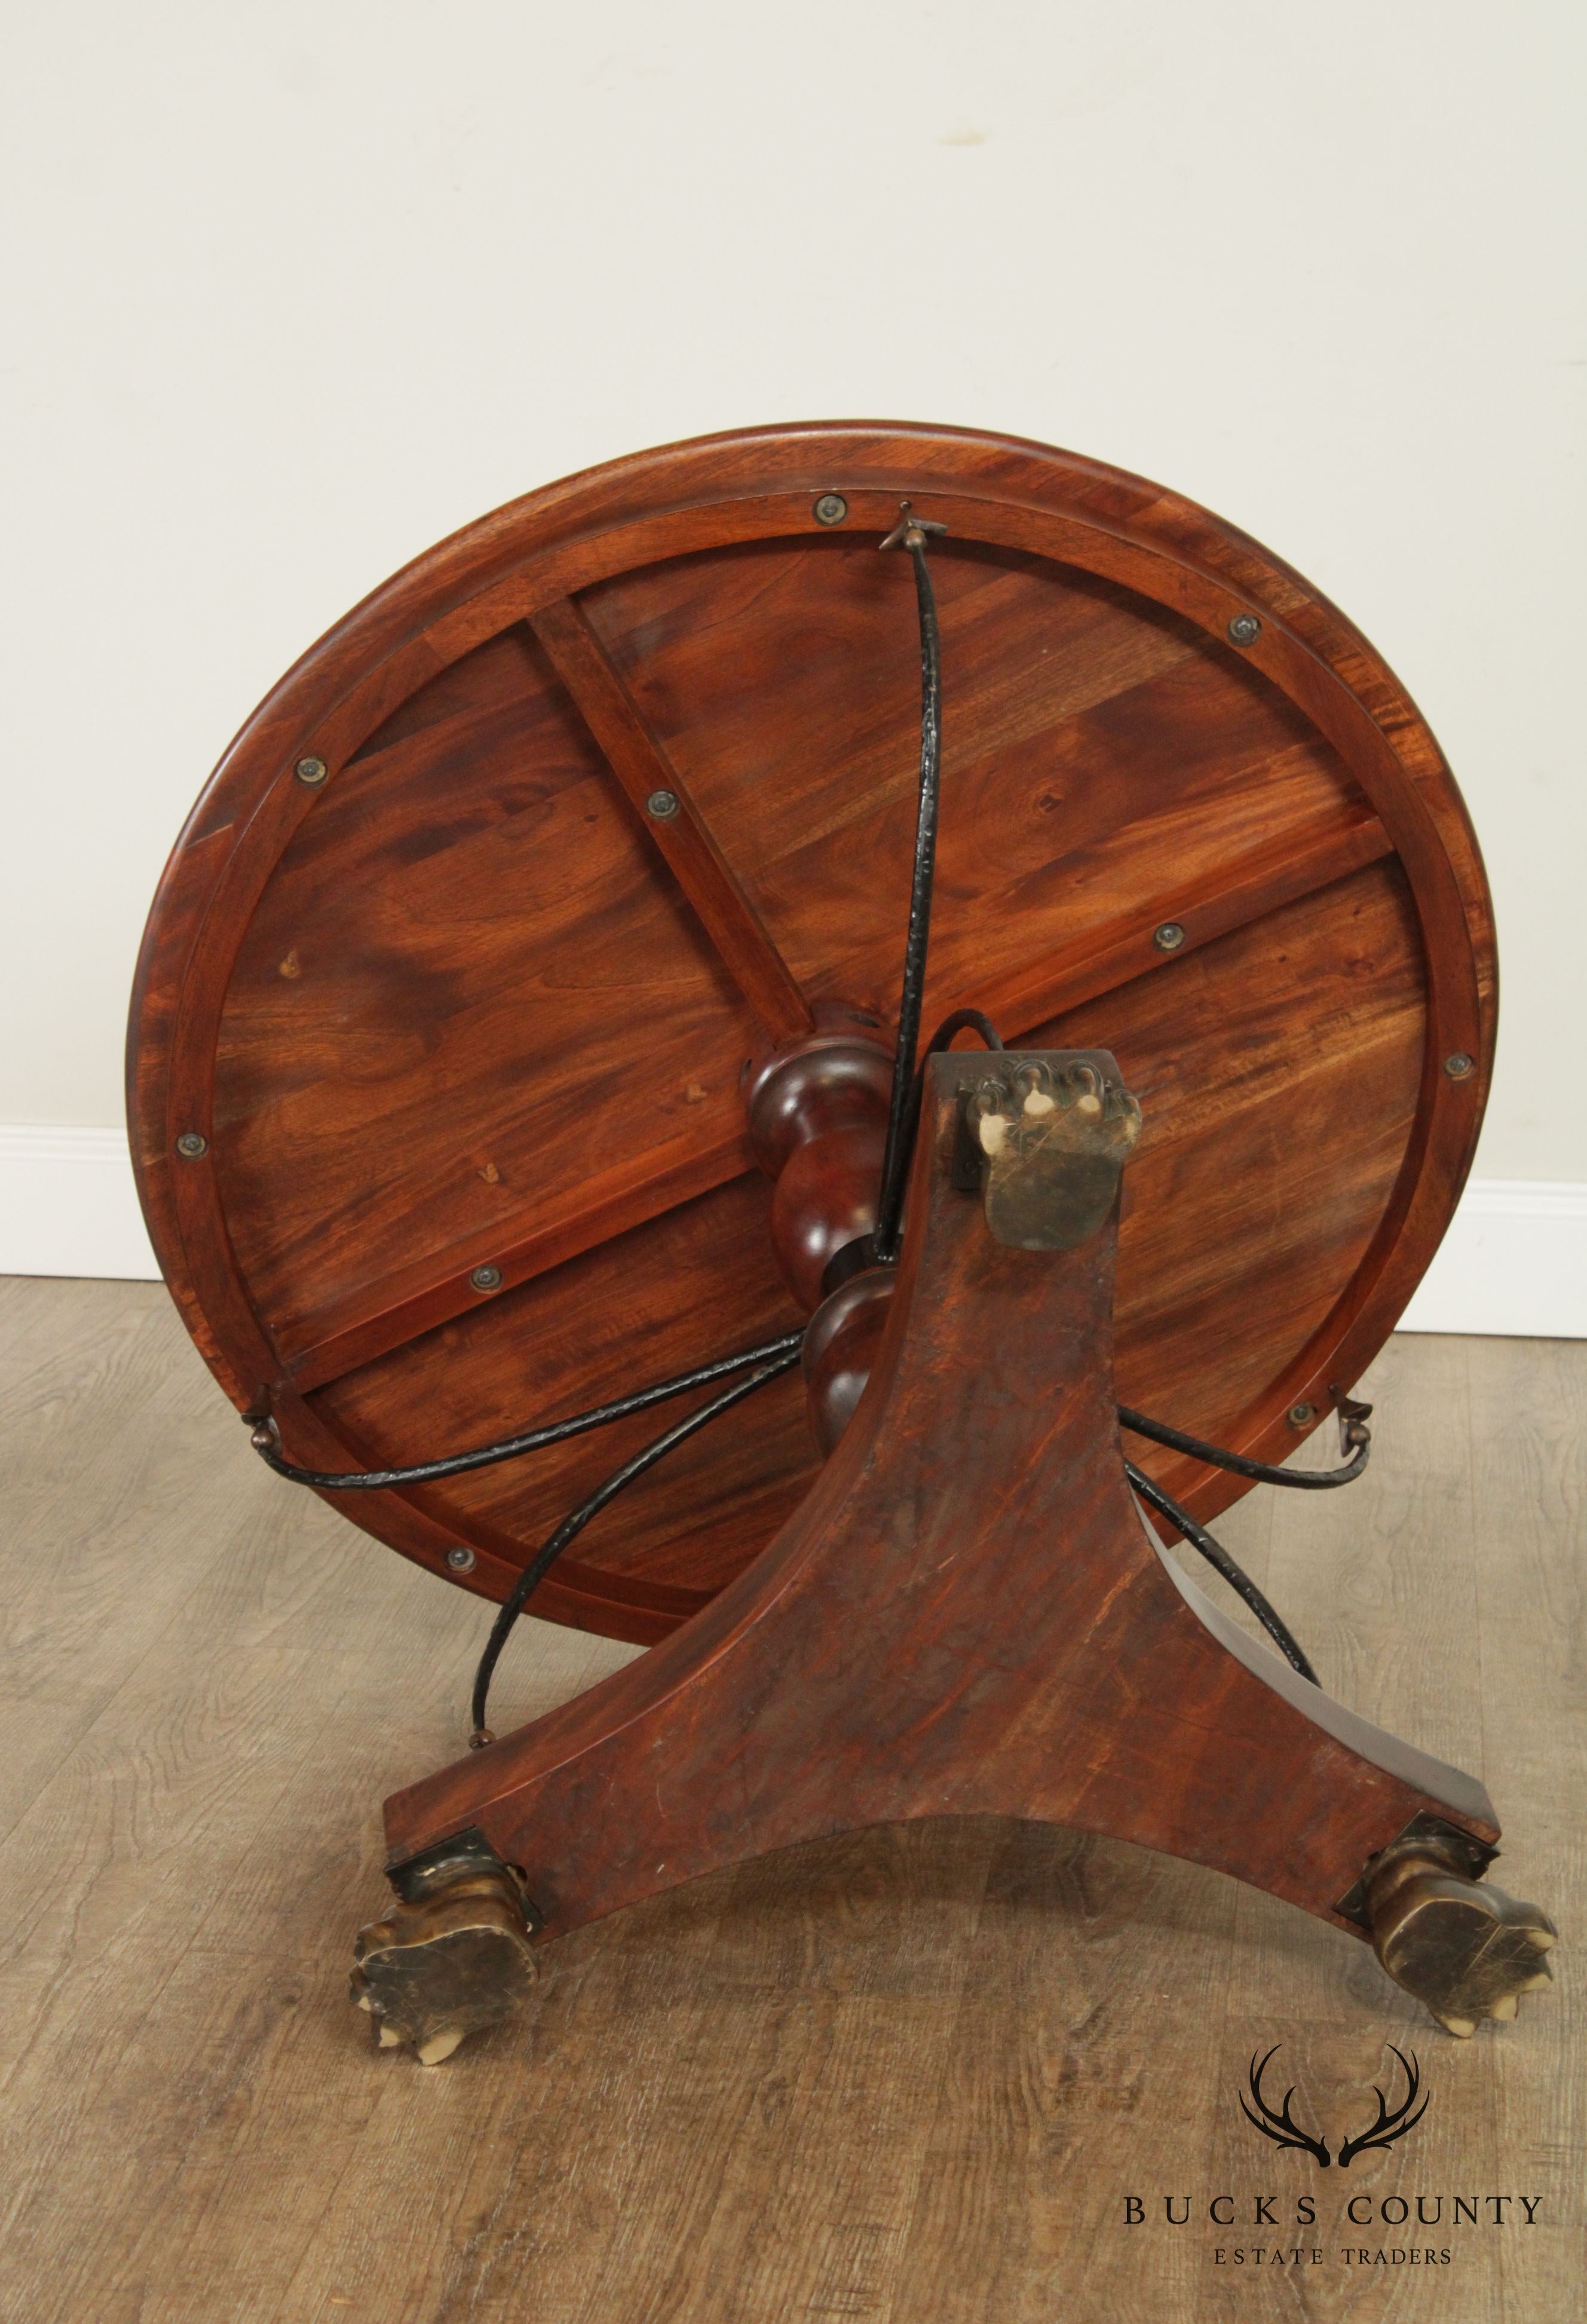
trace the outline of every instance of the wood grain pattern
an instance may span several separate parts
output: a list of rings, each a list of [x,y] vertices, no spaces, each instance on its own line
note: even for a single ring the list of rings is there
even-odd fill
[[[1132,1071],[1167,1088],[1183,1051],[1223,1046],[1230,1178],[1142,1177],[1175,1211],[1153,1233],[1154,1397],[1165,1413],[1262,1456],[1289,1449],[1291,1406],[1326,1407],[1371,1359],[1441,1235],[1471,1157],[1487,1085],[1494,997],[1490,919],[1470,826],[1430,734],[1370,648],[1311,589],[1237,532],[1162,489],[1063,453],[961,432],[859,425],[760,431],[649,454],[530,496],[421,558],[312,651],[247,724],[193,815],[150,919],[129,1045],[129,1111],[150,1228],[190,1330],[239,1407],[271,1388],[290,1451],[321,1467],[420,1457],[610,1392],[561,1324],[618,1251],[634,1344],[654,1332],[687,1363],[731,1344],[765,1277],[739,1277],[748,1150],[736,1085],[758,1039],[780,963],[801,998],[890,1007],[907,894],[918,713],[912,594],[874,547],[907,493],[950,524],[936,559],[947,687],[943,827],[928,1011],[990,1006],[1013,1038],[1088,1010],[1088,1044],[1136,1039]],[[690,1470],[698,1560],[660,1471],[549,1591],[548,1613],[653,1640],[755,1554],[807,1471],[786,1393],[760,1447],[745,1428],[719,1473]],[[466,1587],[503,1596],[565,1484],[588,1472],[558,1460],[444,1494],[363,1496],[348,1515],[437,1571],[456,1538],[476,1548]],[[632,812],[647,765],[669,768],[740,909],[718,947]],[[1282,990],[1259,1047],[1271,1069],[1257,1087],[1234,1028]],[[1204,1516],[1238,1489],[1194,1473],[1178,1480]],[[815,523],[812,500],[830,485],[850,503],[839,531]],[[1241,1314],[1239,1331],[1211,1331],[1208,1285]],[[306,749],[332,770],[313,793],[291,774]],[[1228,621],[1253,610],[1262,627],[1248,650],[1229,643]],[[1130,1354],[1131,1218],[1124,1249],[1124,1362]],[[187,1127],[211,1141],[195,1164],[172,1151]],[[1151,942],[1167,918],[1187,932],[1172,957]],[[504,1293],[481,1301],[476,1266],[500,1269]],[[1455,1049],[1477,1060],[1464,1081],[1442,1072]],[[685,1279],[697,1337],[675,1313]]]
[[[1105,1028],[1147,1111],[1142,1150],[1130,1169],[1120,1256],[1117,1360],[1124,1400],[1212,1431],[1267,1384],[1277,1350],[1297,1356],[1321,1330],[1390,1195],[1416,1101],[1421,1063],[1422,991],[1399,875],[1379,865],[1293,914],[1281,949],[1259,928],[1210,945],[1193,959],[1039,1028],[1042,1046],[1102,1047]],[[338,1381],[314,1399],[341,1435],[371,1447],[413,1441],[458,1443],[510,1428],[524,1410],[574,1411],[594,1401],[625,1357],[630,1248],[621,1240],[457,1322],[432,1352],[420,1346]],[[642,1516],[617,1508],[579,1541],[579,1567],[673,1583],[691,1578],[720,1587],[773,1535],[817,1473],[798,1381],[774,1385],[646,1481]],[[702,1352],[690,1250],[712,1248],[735,1297],[720,1310],[721,1345],[746,1344],[801,1320],[780,1291],[771,1255],[769,1189],[758,1172],[700,1201],[703,1219],[673,1213],[655,1272],[670,1288],[650,1302],[656,1370],[681,1370]],[[539,1538],[654,1429],[642,1416],[617,1430],[448,1484],[422,1504],[467,1539]],[[1153,1447],[1143,1457],[1171,1489],[1205,1489],[1205,1472]],[[1304,1078],[1296,1074],[1288,1030],[1299,1006],[1311,1008],[1316,1028]],[[1211,1222],[1203,1240],[1186,1242],[1186,1215]],[[494,1383],[479,1408],[468,1402],[481,1379]],[[1352,1176],[1337,1169],[1342,1144],[1353,1155]],[[1232,1152],[1243,1162],[1238,1181],[1224,1166]],[[1374,1155],[1362,1123],[1377,1125]]]
[[[933,1014],[941,1019],[956,1007],[977,1006],[999,1022],[1009,1038],[1020,1038],[1058,1010],[1096,998],[1170,963],[1151,939],[1156,927],[1182,912],[1186,952],[1291,905],[1389,852],[1387,835],[1374,817],[1330,817],[1195,875],[1191,863],[1212,856],[1218,836],[1201,821],[1182,832],[1181,873],[1174,887],[1121,909],[1119,893],[1142,882],[1130,846],[1141,835],[1119,834],[1107,867],[1113,899],[1112,922],[1053,951],[1036,968],[1014,966],[1000,982],[963,965],[959,998],[946,999],[934,982]],[[566,1205],[534,1204],[495,1225],[489,1245],[509,1286],[523,1282],[737,1176],[745,1167],[745,1139],[731,1130],[711,1145],[690,1139],[680,1153],[637,1157],[581,1185]],[[457,1266],[446,1274],[430,1257],[404,1267],[317,1320],[323,1337],[298,1350],[283,1333],[287,1375],[300,1395],[328,1383],[474,1307],[477,1298]],[[1152,836],[1160,847],[1169,835],[1158,826]]]
[[[1586,1638],[1574,1545],[1587,1493],[1587,1345],[1395,1340],[1362,1386],[1381,1407],[1372,1470],[1346,1495],[1255,1495],[1225,1519],[1229,1542],[1292,1618],[1333,1691],[1440,1753],[1481,1767],[1508,1808],[1503,1877],[1548,1897],[1566,1931],[1557,1991],[1495,2040],[1427,2039],[1361,1946],[1208,1870],[1082,1835],[973,1819],[824,1841],[634,1907],[549,1950],[528,2015],[431,2075],[369,2052],[346,1996],[345,1938],[383,1901],[378,1832],[348,1810],[460,1745],[467,1674],[487,1615],[257,1467],[157,1286],[36,1282],[0,1285],[0,1591],[11,1688],[0,1708],[5,1774],[0,2312],[32,2324],[773,2324],[803,2313],[951,2324],[1239,2324],[1276,2314],[1328,2324],[1576,2324],[1582,2286],[1582,2020],[1570,1963],[1587,1900],[1577,1822]],[[1449,2268],[1345,2271],[1338,2258],[1300,2278],[1214,2267],[1209,2226],[1124,2232],[1123,2195],[1296,2192],[1301,2165],[1257,2144],[1233,2107],[1252,2050],[1277,2042],[1310,2118],[1348,2125],[1410,2032],[1434,2098],[1414,2139],[1352,2166],[1350,2192],[1531,2191],[1543,2205],[1529,2234],[1460,2227]],[[532,1718],[627,1660],[627,1649],[529,1620],[501,1674],[503,1714]]]

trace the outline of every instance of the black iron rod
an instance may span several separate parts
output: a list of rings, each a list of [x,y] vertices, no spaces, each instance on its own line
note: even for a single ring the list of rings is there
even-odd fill
[[[1230,1584],[1268,1633],[1284,1657],[1302,1677],[1315,1685],[1320,1684],[1315,1668],[1274,1608],[1226,1549],[1193,1517],[1142,1471],[1128,1462],[1124,1464],[1129,1481],[1139,1496],[1165,1517]]]
[[[948,1049],[959,1032],[974,1029],[989,1051],[1001,1054],[1004,1045],[992,1020],[983,1011],[973,1007],[963,1007],[950,1013],[937,1027],[925,1050],[923,1060]]]
[[[350,1472],[322,1472],[293,1465],[279,1453],[273,1421],[245,1415],[253,1425],[252,1443],[269,1467],[281,1476],[323,1491],[380,1489],[423,1483],[486,1467],[588,1432],[748,1368],[780,1357],[792,1360],[803,1343],[802,1330],[715,1360],[632,1394],[548,1425],[463,1452],[403,1467]]]
[[[903,536],[914,566],[919,622],[922,694],[920,769],[913,879],[900,1005],[893,1077],[873,1247],[878,1260],[890,1264],[897,1257],[912,1129],[911,1110],[927,951],[940,790],[941,715],[940,645],[934,590],[927,567],[923,535],[912,529]]]
[[[909,1102],[906,1145],[903,1158],[901,1175],[906,1183],[918,1131],[924,1097],[926,1061],[950,1048],[959,1031],[976,1030],[988,1052],[1001,1055],[1004,1045],[988,1016],[979,1010],[967,1007],[952,1012],[938,1027],[922,1054],[914,1076]]]
[[[509,1634],[534,1590],[552,1565],[589,1521],[618,1494],[682,1443],[769,1381],[798,1363],[799,1351],[797,1343],[682,1419],[614,1471],[561,1522],[527,1565],[498,1612],[476,1670],[472,1698],[474,1743],[490,1740],[485,1718],[491,1678]]]
[[[1121,1406],[1118,1408],[1121,1424],[1126,1430],[1252,1480],[1284,1488],[1310,1490],[1329,1489],[1354,1481],[1366,1469],[1370,1452],[1370,1434],[1361,1420],[1346,1417],[1342,1424],[1346,1446],[1354,1445],[1353,1455],[1344,1467],[1328,1471],[1294,1471],[1264,1463],[1221,1448]]]

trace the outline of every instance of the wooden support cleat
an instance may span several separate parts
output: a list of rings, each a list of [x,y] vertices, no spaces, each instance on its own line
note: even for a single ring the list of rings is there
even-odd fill
[[[389,1918],[365,1925],[356,1935],[350,1991],[355,2003],[371,2015],[376,2047],[393,2048],[410,2043],[422,2065],[438,2065],[452,2054],[466,2036],[506,2017],[524,1997],[537,1973],[530,1940],[540,1921],[514,1869],[502,1861],[478,1831],[466,1831],[393,1868],[389,1876],[400,1900]]]
[[[1470,2038],[1483,2016],[1503,2022],[1516,2017],[1521,1994],[1547,1987],[1554,1978],[1546,1956],[1558,1940],[1554,1924],[1536,1905],[1516,1899],[1480,1877],[1482,1864],[1473,1864],[1470,1845],[1458,1832],[1430,1828],[1430,1819],[1422,1819],[1369,1864],[1365,1883],[1365,1912],[1376,1956],[1395,1982],[1424,2002],[1436,2021],[1458,2038]]]

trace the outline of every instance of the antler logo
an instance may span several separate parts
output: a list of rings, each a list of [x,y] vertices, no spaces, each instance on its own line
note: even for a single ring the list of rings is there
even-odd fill
[[[1378,2118],[1362,2135],[1346,2139],[1340,2146],[1337,2159],[1341,2167],[1347,2167],[1356,2154],[1372,2148],[1387,2148],[1418,2123],[1431,2098],[1424,2096],[1420,2107],[1411,2113],[1419,2091],[1419,2071],[1414,2052],[1408,2059],[1396,2045],[1389,2044],[1407,2076],[1407,2095],[1399,2107],[1389,2111],[1381,2089],[1373,2085],[1378,2105]]]
[[[1280,2147],[1300,2149],[1309,2152],[1321,2168],[1329,2167],[1332,2159],[1324,2141],[1307,2133],[1293,2121],[1289,2108],[1295,2094],[1293,2085],[1286,2094],[1281,2114],[1275,2114],[1261,2094],[1261,2076],[1280,2044],[1277,2044],[1259,2062],[1253,2054],[1249,2077],[1250,2092],[1259,2112],[1253,2113],[1242,2095],[1239,2101],[1247,2119],[1265,2136]]]
[[[1389,2044],[1407,2077],[1407,2094],[1398,2107],[1389,2109],[1381,2088],[1372,2086],[1378,2103],[1377,2119],[1361,2134],[1341,2140],[1336,2158],[1340,2167],[1347,2168],[1357,2154],[1370,2149],[1386,2149],[1420,2121],[1430,2100],[1430,2094],[1416,2105],[1420,2090],[1419,2069],[1414,2052],[1408,2057],[1395,2045]],[[1239,2103],[1247,2119],[1262,2135],[1279,2147],[1307,2151],[1322,2169],[1333,2163],[1325,2139],[1309,2133],[1292,2118],[1291,2105],[1295,2093],[1293,2085],[1286,2093],[1281,2112],[1275,2112],[1266,2100],[1261,2087],[1263,2074],[1280,2044],[1277,2044],[1259,2059],[1253,2055],[1248,2082],[1257,2112],[1240,2096]]]

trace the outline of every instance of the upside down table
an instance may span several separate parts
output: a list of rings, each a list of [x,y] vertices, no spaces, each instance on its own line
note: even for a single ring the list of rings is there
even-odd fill
[[[680,1879],[841,1829],[937,1813],[1049,1819],[1174,1852],[1248,1880],[1333,1922],[1459,2034],[1547,1981],[1552,1924],[1485,1880],[1499,1831],[1483,1787],[1332,1702],[1284,1623],[1205,1529],[1252,1482],[1347,1482],[1367,1460],[1366,1411],[1350,1395],[1436,1248],[1470,1164],[1490,1070],[1496,997],[1490,911],[1476,844],[1432,734],[1371,647],[1315,591],[1243,535],[1158,486],[1050,448],[952,429],[853,423],[754,430],[644,454],[530,495],[443,543],[366,600],[280,683],[223,758],[171,858],[141,954],[129,1046],[130,1122],[145,1215],[183,1318],[265,1457],[401,1553],[500,1608],[475,1685],[473,1749],[386,1802],[394,1908],[359,1937],[354,1986],[382,2038],[435,2061],[514,2003],[543,1941]],[[578,1700],[499,1740],[485,1723],[494,1663],[531,1593],[537,1613],[652,1648]],[[1162,1547],[1179,1532],[1235,1587],[1272,1643],[1232,1621]],[[1343,1467],[1296,1472],[1284,1458],[1336,1415]]]

